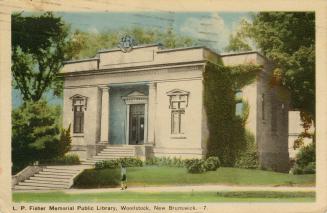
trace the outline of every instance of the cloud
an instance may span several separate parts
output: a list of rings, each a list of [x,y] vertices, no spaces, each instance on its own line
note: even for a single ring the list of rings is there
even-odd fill
[[[228,43],[230,33],[231,33],[230,29],[227,27],[224,21],[221,16],[217,13],[212,13],[212,14],[199,17],[200,18],[188,18],[181,26],[181,33],[186,34],[198,40],[202,44],[208,47],[216,50],[220,52]]]

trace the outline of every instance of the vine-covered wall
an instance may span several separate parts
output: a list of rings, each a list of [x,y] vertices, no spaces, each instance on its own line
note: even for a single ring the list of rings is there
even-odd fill
[[[235,105],[237,100],[235,98],[235,92],[254,81],[257,73],[261,70],[260,66],[250,64],[246,65],[230,66],[224,66],[222,63],[218,64],[207,63],[204,74],[204,104],[207,115],[207,121],[209,133],[209,136],[207,144],[207,157],[212,156],[218,156],[223,166],[234,166],[238,156],[247,148],[245,129],[245,123],[242,116],[236,116],[235,111]]]

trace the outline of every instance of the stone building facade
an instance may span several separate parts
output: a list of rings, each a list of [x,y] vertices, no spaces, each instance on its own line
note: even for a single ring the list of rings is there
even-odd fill
[[[72,147],[71,152],[79,155],[81,159],[87,159],[99,153],[103,148],[113,146],[126,146],[135,148],[135,156],[143,159],[153,156],[165,156],[187,158],[203,158],[206,153],[206,143],[208,136],[205,108],[203,104],[203,74],[206,63],[217,63],[222,60],[225,65],[233,65],[251,63],[263,65],[263,70],[252,84],[245,86],[239,95],[249,103],[250,109],[247,127],[254,135],[256,139],[261,166],[279,171],[286,171],[288,167],[288,99],[287,92],[276,86],[272,87],[269,83],[272,71],[272,64],[264,57],[256,52],[248,52],[233,54],[218,54],[205,47],[199,47],[168,49],[163,49],[158,45],[146,45],[134,47],[126,52],[119,48],[99,51],[94,58],[66,62],[60,74],[64,79],[64,103],[63,110],[64,118],[63,125],[66,129],[71,124],[72,134]]]

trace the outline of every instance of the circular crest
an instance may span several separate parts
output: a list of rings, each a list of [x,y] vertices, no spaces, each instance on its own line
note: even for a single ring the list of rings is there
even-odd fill
[[[128,35],[126,35],[122,37],[120,43],[119,42],[119,47],[122,51],[126,53],[126,52],[130,52],[133,48],[134,43],[134,39],[130,36]]]

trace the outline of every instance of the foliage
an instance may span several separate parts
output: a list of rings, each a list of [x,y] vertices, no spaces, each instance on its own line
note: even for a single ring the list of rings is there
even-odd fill
[[[246,141],[247,147],[245,151],[239,155],[239,156],[236,161],[235,166],[235,167],[242,168],[251,169],[255,169],[259,167],[258,157],[256,148],[255,139],[253,134],[247,130],[246,133]]]
[[[237,158],[246,148],[245,131],[245,120],[241,117],[235,115],[235,105],[237,100],[235,100],[235,92],[246,85],[251,83],[261,69],[261,67],[250,64],[246,65],[231,67],[233,66],[224,66],[221,64],[215,64],[207,63],[204,75],[204,103],[207,115],[207,119],[209,132],[209,137],[207,145],[207,149],[208,151],[207,156],[215,156],[219,158],[223,166],[234,166]]]
[[[261,52],[276,64],[276,69],[280,75],[280,83],[286,86],[289,90],[291,94],[291,104],[293,108],[305,113],[308,115],[306,120],[310,123],[315,120],[315,16],[314,12],[260,12],[253,16],[252,22],[243,22],[239,34],[239,39],[250,38],[257,45]]]
[[[26,102],[20,107],[12,111],[12,151],[13,171],[15,172],[36,161],[47,160],[58,156],[59,155],[57,147],[59,140],[59,128],[56,120],[59,116],[55,108],[47,105],[46,101],[40,101],[36,102]]]
[[[242,39],[244,39],[241,34],[240,32],[236,32],[236,34],[235,35],[231,34],[229,38],[229,44],[226,46],[225,51],[228,52],[233,52],[248,51],[252,50],[251,46],[246,42]]]
[[[185,160],[185,164],[186,168],[189,173],[202,173],[206,171],[205,162],[204,160],[200,159],[187,159],[189,160]]]
[[[74,179],[74,183],[73,188],[94,188],[113,187],[118,186],[120,183],[120,171],[117,169],[106,169],[100,170],[92,169],[88,169],[86,170],[85,170],[79,175]]]
[[[97,162],[96,161],[95,168],[98,169],[111,169],[120,168],[121,166],[126,167],[141,167],[143,166],[143,162],[139,159],[135,158],[120,158],[118,159],[108,160]]]
[[[205,167],[206,171],[216,171],[220,166],[220,162],[218,157],[210,157],[206,159],[205,162]]]
[[[71,130],[71,125],[68,125],[70,126],[66,129],[62,128],[59,141],[57,147],[59,156],[63,156],[70,150],[71,146],[72,139],[70,134]]]
[[[14,86],[20,90],[24,101],[32,100],[36,101],[40,100],[43,94],[50,89],[53,89],[55,95],[60,95],[62,88],[62,81],[57,78],[57,74],[62,66],[64,61],[69,59],[80,50],[70,39],[68,26],[64,23],[60,17],[55,17],[51,12],[47,12],[37,16],[24,16],[20,13],[16,13],[12,15],[12,70],[14,81]]]
[[[53,158],[53,159],[42,161],[39,163],[46,165],[76,165],[80,164],[80,160],[78,155],[74,154],[69,154],[62,156]]]
[[[175,158],[165,157],[153,157],[151,158],[146,160],[145,163],[147,165],[167,166],[172,167],[184,167],[184,160],[183,160],[179,158],[173,157]]]
[[[134,28],[118,30],[112,31],[108,30],[97,33],[91,32],[76,31],[73,36],[74,42],[79,45],[80,50],[79,54],[74,57],[76,59],[91,57],[95,56],[95,55],[99,49],[107,49],[116,48],[120,42],[120,38],[124,35],[129,35],[133,37],[136,41],[137,45],[156,43],[161,43],[165,48],[187,47],[196,44],[194,40],[189,37],[182,36],[175,33],[171,31],[158,30],[147,28],[134,27]]]
[[[309,144],[309,145],[301,147],[301,148],[298,154],[297,152],[295,163],[291,171],[294,174],[314,174],[316,169],[315,170],[316,162],[316,157],[315,144],[313,143]]]

